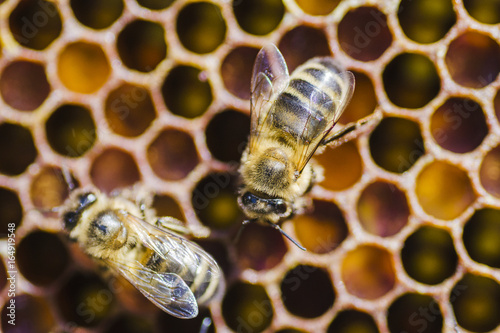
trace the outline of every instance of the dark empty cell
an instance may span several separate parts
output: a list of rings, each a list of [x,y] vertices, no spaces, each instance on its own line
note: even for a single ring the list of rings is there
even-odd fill
[[[230,260],[228,250],[228,246],[220,241],[212,240],[205,238],[201,238],[199,239],[195,239],[196,243],[199,245],[208,253],[214,258],[218,265],[222,270],[227,278],[234,270],[234,263]],[[234,257],[231,255],[231,259]],[[221,287],[224,284],[220,284]]]
[[[211,333],[215,333],[215,327],[212,321],[210,311],[206,308],[201,308],[199,313],[197,317],[192,319],[188,320],[177,318],[163,312],[160,313],[157,320],[157,327],[159,327],[161,332],[190,332]],[[129,331],[116,331],[116,333],[120,333],[122,332],[126,333]],[[141,333],[144,331],[134,331],[134,332]],[[157,331],[151,331],[152,333]]]
[[[458,263],[458,257],[453,244],[453,240],[451,236],[447,231],[433,227],[427,226],[423,226],[407,238],[401,253],[402,263],[408,275],[419,282],[432,285],[439,284],[454,274]]]
[[[413,333],[438,333],[442,332],[443,324],[443,318],[439,304],[431,296],[412,293],[406,293],[394,301],[389,307],[387,315],[388,328],[391,333],[398,333],[402,332]]]
[[[385,92],[392,103],[400,107],[413,109],[417,109],[423,107],[433,99],[439,93],[441,85],[440,78],[433,63],[424,55],[412,53],[404,53],[395,57],[385,68],[383,74],[383,80]]]
[[[171,69],[162,86],[162,95],[166,105],[172,113],[187,118],[194,118],[202,115],[207,109],[211,103],[213,98],[210,83],[204,75],[204,72],[197,68],[188,66],[179,66]]]
[[[490,278],[468,273],[460,280],[459,280],[451,291],[449,301],[453,309],[458,325],[466,330],[474,332],[486,332],[494,330],[500,323],[500,286],[497,281]]]
[[[129,153],[117,148],[110,148],[100,153],[94,160],[91,167],[90,174],[93,184],[106,193],[110,193],[116,189],[129,187],[140,180],[141,177],[136,163],[133,157]]]
[[[238,206],[236,196],[236,180],[230,174],[224,173],[214,173],[207,176],[197,184],[192,194],[192,205],[200,221],[205,225],[215,229],[226,229],[242,222],[243,218],[242,214]]]
[[[365,299],[375,299],[384,295],[394,287],[396,277],[394,265],[391,255],[387,250],[371,245],[362,245],[347,253],[343,260],[341,268],[342,279],[348,292],[358,297]]]
[[[498,90],[496,95],[494,99],[494,110],[498,121],[500,121],[500,90]]]
[[[94,144],[96,140],[96,131],[95,124],[88,109],[80,105],[68,104],[60,107],[52,113],[45,125],[46,135],[50,146],[59,154],[70,157],[78,157],[84,155]]]
[[[338,121],[342,124],[345,124],[356,121],[372,114],[378,104],[372,80],[366,75],[360,72],[353,72],[355,77],[355,89],[351,101],[346,107],[344,112]]]
[[[297,67],[313,57],[322,56],[331,56],[328,40],[323,30],[314,28],[309,26],[297,26],[291,30],[285,33],[285,34],[281,39],[279,43],[279,47],[285,59],[289,71],[292,72]]]
[[[39,333],[44,333],[52,331],[55,327],[56,321],[48,303],[45,299],[25,294],[21,294],[7,300],[3,307],[1,317],[2,315],[1,322],[2,332],[7,333],[18,333],[22,332]],[[11,317],[7,316],[10,314],[14,315]],[[9,322],[14,317],[13,321],[9,323]]]
[[[480,171],[480,177],[481,185],[491,194],[496,197],[500,197],[500,146],[497,146],[487,153],[484,158],[481,164]]]
[[[250,99],[250,85],[253,67],[254,62],[259,50],[255,48],[242,46],[233,49],[226,57],[223,61],[221,67],[221,74],[224,85],[229,92],[242,99]]]
[[[274,30],[282,20],[285,10],[283,3],[279,0],[233,0],[233,10],[237,21],[241,28],[247,32],[257,35],[266,35]]]
[[[320,185],[330,190],[339,191],[347,189],[356,183],[361,177],[363,170],[362,160],[357,146],[354,140],[333,148],[327,148],[324,152],[314,157],[324,169],[324,178]]]
[[[360,195],[357,205],[357,212],[360,223],[366,231],[379,236],[385,237],[397,234],[408,222],[410,212],[407,199],[405,193],[399,189],[395,184],[378,181],[367,186]]]
[[[294,0],[297,4],[302,10],[308,14],[313,15],[327,15],[333,11],[337,6],[340,2],[340,0]]]
[[[61,18],[57,7],[52,1],[38,0],[29,0],[25,1],[20,1],[9,17],[9,26],[13,36],[16,41],[23,46],[37,50],[42,50],[46,48],[61,34],[62,28]]]
[[[480,22],[488,24],[496,24],[500,23],[500,0],[464,0],[463,3],[465,7],[468,12],[472,17]]]
[[[109,0],[105,1],[97,0],[71,0],[70,3],[71,7],[76,18],[83,24],[94,29],[105,29],[114,23],[122,14],[124,7],[123,0]]]
[[[294,217],[293,222],[295,230],[299,243],[303,245],[308,251],[321,254],[329,252],[338,247],[348,235],[348,231],[345,219],[341,210],[333,203],[325,201],[314,200],[314,209],[312,212]]]
[[[137,1],[141,6],[154,10],[159,10],[164,9],[171,5],[175,0],[137,0]]]
[[[18,175],[24,172],[29,165],[34,162],[38,153],[34,144],[32,135],[29,129],[21,126],[9,123],[0,124],[0,172],[7,175]]]
[[[337,30],[339,43],[342,49],[350,56],[355,59],[363,61],[371,61],[379,58],[392,43],[392,35],[387,23],[387,16],[375,7],[359,7],[348,12],[343,18],[339,25]]]
[[[107,98],[105,108],[105,114],[111,129],[118,134],[129,137],[134,137],[144,133],[156,116],[156,110],[151,97],[150,93],[146,88],[129,84],[124,84],[112,91]]]
[[[261,225],[257,223],[252,223],[245,226],[239,226],[244,229],[238,231],[242,233],[241,234],[236,244],[237,248],[238,264],[242,269],[249,268],[256,270],[265,270],[270,269],[280,263],[287,250],[283,236],[277,230],[266,225]]]
[[[142,20],[135,20],[127,25],[119,34],[117,38],[117,46],[118,52],[125,66],[129,68],[142,72],[150,72],[154,70],[161,61],[165,59],[167,52],[167,45],[165,39],[165,31],[161,24]]]
[[[7,65],[2,72],[0,79],[0,92],[4,101],[13,108],[23,111],[32,111],[39,107],[45,100],[50,92],[51,88],[47,80],[44,65],[40,63],[36,63],[28,61],[16,61]]]
[[[33,284],[41,286],[46,286],[54,282],[62,273],[67,266],[68,262],[68,254],[65,247],[57,235],[41,231],[34,231],[23,238],[17,248],[17,263],[20,273]]]
[[[199,159],[196,147],[192,137],[188,133],[174,129],[167,129],[160,133],[147,149],[147,158],[154,172],[160,177],[167,180],[177,180],[185,178],[199,163]]]
[[[211,120],[206,129],[206,142],[209,149],[213,156],[218,159],[225,162],[234,162],[239,161],[247,143],[249,133],[250,125],[249,117],[242,113],[234,110],[227,110],[218,114]]]
[[[458,98],[450,98],[436,110],[431,119],[431,132],[436,142],[442,147],[456,153],[466,153],[471,151],[479,146],[488,132],[485,116],[481,107],[478,103],[470,99]]]
[[[425,148],[418,124],[410,120],[393,117],[389,117],[382,120],[372,133],[369,140],[370,150],[372,157],[377,165],[386,170],[397,173],[402,173],[408,170],[425,152]]]
[[[248,332],[257,333],[262,331],[271,324],[273,317],[273,307],[271,301],[268,296],[265,289],[259,285],[253,285],[241,282],[236,282],[228,288],[222,303],[222,313],[226,323],[233,330],[239,332]]]
[[[218,46],[222,44],[225,38],[227,28],[219,6],[206,2],[199,2],[186,5],[179,13],[177,17],[177,34],[181,42],[185,48],[193,52],[202,54],[209,53],[215,50]]]
[[[56,293],[55,298],[56,305],[60,314],[64,320],[86,327],[94,327],[109,315],[115,302],[115,296],[106,284],[97,275],[77,272],[66,281]]]
[[[353,333],[357,332],[368,333],[378,333],[379,331],[377,326],[373,318],[367,313],[355,310],[344,310],[338,313],[328,328],[327,333]]]
[[[336,296],[333,287],[332,283],[328,274],[324,269],[318,267],[306,265],[300,265],[287,272],[281,283],[282,300],[287,310],[291,313],[298,316],[308,318],[312,318],[320,316],[326,312],[333,304]]]
[[[54,167],[43,167],[32,179],[30,189],[30,197],[35,207],[43,212],[45,211],[49,211],[53,208],[61,206],[69,195],[70,189],[71,187],[75,187],[76,180],[73,179],[69,180],[65,179],[61,170]],[[67,183],[71,181],[71,185]]]
[[[16,229],[20,224],[23,217],[23,209],[17,193],[12,190],[2,187],[0,187],[0,237],[3,238],[10,234],[8,230],[13,224]]]
[[[137,316],[127,315],[121,315],[113,319],[108,328],[102,332],[109,333],[154,333],[154,327],[152,322],[147,320],[146,318],[142,318]]]
[[[495,40],[488,36],[477,32],[466,32],[452,41],[449,46],[445,58],[446,65],[454,81],[463,86],[474,88],[481,88],[495,81],[500,71],[500,47]]]
[[[472,259],[480,263],[496,268],[500,268],[500,242],[497,241],[500,239],[500,211],[492,208],[485,208],[475,212],[474,214],[464,226],[463,235],[463,241],[465,248]]]
[[[400,4],[398,12],[399,23],[407,37],[419,43],[433,43],[438,41],[443,38],[446,34],[456,22],[456,15],[453,9],[453,4],[451,0],[403,0]]]
[[[176,200],[169,196],[165,195],[156,194],[153,199],[153,207],[156,211],[156,215],[161,217],[162,216],[170,216],[175,218],[181,221],[185,221],[184,213],[181,207]]]

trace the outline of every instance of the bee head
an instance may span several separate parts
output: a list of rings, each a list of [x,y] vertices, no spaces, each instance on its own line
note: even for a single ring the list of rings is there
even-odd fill
[[[63,214],[63,219],[65,228],[70,232],[77,224],[81,217],[82,212],[96,202],[97,198],[95,194],[91,192],[86,193],[78,194],[76,201],[77,202],[77,206],[70,209]]]
[[[275,223],[291,214],[291,205],[281,198],[266,198],[265,196],[256,194],[249,191],[245,191],[238,197],[238,202],[241,208],[248,217],[266,220]]]

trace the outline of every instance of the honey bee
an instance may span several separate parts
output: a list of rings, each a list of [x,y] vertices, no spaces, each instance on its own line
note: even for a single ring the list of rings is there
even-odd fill
[[[164,311],[178,318],[195,318],[198,313],[198,306],[208,303],[216,294],[220,283],[223,278],[220,270],[214,259],[196,244],[177,234],[183,228],[175,218],[165,217],[157,219],[156,225],[146,220],[145,208],[122,196],[107,196],[96,190],[75,190],[62,208],[62,219],[71,239],[77,242],[85,253],[101,264],[124,277],[152,302]]]
[[[238,204],[250,220],[244,222],[256,221],[273,226],[303,250],[305,249],[283,232],[277,223],[295,214],[299,214],[311,205],[311,200],[304,196],[322,177],[322,170],[311,158],[318,148],[327,145],[337,146],[359,134],[358,129],[370,120],[364,120],[347,125],[339,132],[331,133],[332,129],[339,119],[352,96],[355,84],[354,75],[341,67],[330,57],[321,57],[313,58],[297,68],[290,76],[284,59],[277,47],[269,43],[258,53],[253,69],[251,84],[251,125],[249,143],[242,155],[239,171],[243,184],[239,192]]]

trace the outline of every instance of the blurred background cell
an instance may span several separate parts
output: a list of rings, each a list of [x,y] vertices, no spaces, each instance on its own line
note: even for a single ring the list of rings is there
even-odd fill
[[[111,25],[121,16],[124,6],[123,0],[111,0],[105,1],[93,0],[89,1],[75,0],[71,0],[70,3],[74,16],[84,25],[93,29],[99,30],[108,28]]]
[[[371,333],[378,333],[379,331],[376,324],[374,320],[368,313],[356,310],[351,309],[347,310],[344,310],[338,313],[328,328],[328,333],[352,333],[356,332]]]
[[[232,50],[223,60],[220,70],[220,74],[226,89],[232,94],[242,99],[250,99],[250,84],[253,66],[256,57],[259,49],[246,46],[241,46]]]
[[[27,128],[23,126],[5,122],[0,124],[0,173],[7,175],[18,175],[23,173],[35,160],[38,154],[31,131]]]
[[[414,293],[406,293],[397,298],[390,306],[388,310],[387,317],[389,332],[394,333],[405,332],[412,333],[423,332],[427,333],[436,332],[441,332],[443,328],[443,316],[442,311],[438,303],[432,296]]]
[[[284,4],[279,0],[233,0],[232,3],[233,12],[240,27],[247,32],[256,35],[265,35],[273,31],[279,24],[285,12]]]
[[[90,170],[90,176],[94,185],[106,193],[111,193],[113,190],[123,188],[129,187],[140,180],[141,177],[135,160],[129,153],[118,148],[109,148],[102,152],[95,158]]]

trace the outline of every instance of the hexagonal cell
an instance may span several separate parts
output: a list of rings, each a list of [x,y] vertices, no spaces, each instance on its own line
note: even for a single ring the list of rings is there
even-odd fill
[[[463,4],[470,16],[482,23],[491,24],[495,24],[500,23],[500,2],[497,0],[463,0]]]
[[[196,186],[192,194],[192,205],[198,217],[203,224],[213,229],[227,229],[243,221],[243,215],[239,208],[236,197],[236,181],[233,176],[227,173],[212,173],[201,180]]]
[[[156,117],[156,110],[149,91],[147,88],[125,83],[110,92],[106,100],[105,109],[105,115],[111,129],[118,134],[128,137],[134,137],[142,134],[149,127],[151,123]]]
[[[403,53],[393,58],[389,64],[384,68],[383,77],[384,89],[390,101],[397,106],[412,109],[417,109],[423,107],[433,99],[439,93],[441,86],[440,78],[433,62],[425,55],[414,53]]]
[[[131,69],[143,72],[152,72],[158,65],[162,61],[166,58],[167,50],[167,45],[165,39],[165,31],[161,24],[153,22],[138,19],[131,22],[121,30],[117,38],[117,47],[119,55],[124,65]]]
[[[8,237],[6,231],[13,223],[16,229],[19,226],[22,220],[23,216],[23,209],[20,201],[18,196],[16,192],[10,189],[4,187],[0,187],[0,230],[5,231],[1,234],[0,238]]]
[[[70,188],[75,186],[75,182],[68,184],[60,168],[50,167],[43,167],[32,179],[30,189],[30,198],[36,208],[42,211],[49,211],[53,208],[61,206],[69,195]]]
[[[96,129],[95,124],[89,109],[83,106],[74,104],[67,104],[61,106],[52,113],[45,124],[45,130],[48,142],[53,150],[62,155],[70,157],[79,157],[85,154],[94,144],[96,140]]]
[[[277,230],[266,225],[261,225],[257,223],[252,223],[245,226],[241,226],[242,230],[240,236],[237,240],[236,244],[237,250],[238,264],[242,269],[249,268],[256,270],[265,270],[270,269],[279,264],[287,251],[284,238]]]
[[[111,69],[109,61],[101,46],[97,44],[85,42],[75,42],[66,45],[62,50],[57,61],[57,67],[58,75],[63,84],[69,89],[75,92],[87,94],[93,93],[100,89],[108,79],[111,73]]]
[[[155,332],[153,323],[146,318],[132,315],[128,314],[122,314],[113,319],[109,325],[109,327],[102,332],[107,333],[153,333]]]
[[[23,111],[32,111],[36,109],[45,101],[51,90],[50,84],[48,83],[44,65],[36,62],[20,60],[17,60],[10,63],[4,68],[0,78],[0,92],[4,101],[13,108]]]
[[[229,287],[224,297],[222,304],[222,314],[228,326],[232,329],[238,332],[252,332],[257,333],[262,331],[268,327],[271,323],[274,315],[273,307],[265,289],[259,285],[253,285],[241,282],[236,282]]]
[[[500,268],[500,244],[498,240],[500,236],[500,210],[492,208],[486,208],[476,211],[474,214],[467,222],[464,227],[462,236],[464,245],[471,259],[494,268]]]
[[[314,318],[320,316],[333,306],[336,297],[330,277],[327,271],[318,267],[307,265],[299,265],[287,272],[281,283],[281,296],[286,309],[291,313],[297,316],[307,318]]]
[[[450,220],[456,218],[470,206],[475,201],[476,197],[469,178],[466,172],[455,166],[442,161],[434,161],[425,167],[417,177],[415,189],[418,201],[426,213],[443,220]]]
[[[306,13],[312,15],[327,15],[333,11],[337,6],[341,0],[295,0],[298,6]]]
[[[398,12],[398,16],[400,25],[407,37],[419,43],[433,43],[438,41],[443,38],[446,34],[456,22],[456,15],[453,8],[453,4],[451,0],[403,0],[400,4]]]
[[[500,197],[500,145],[491,150],[485,155],[480,168],[480,180],[483,187],[491,194],[496,197]]]
[[[285,12],[285,8],[281,0],[258,0],[256,1],[243,0],[239,1],[232,1],[232,5],[234,14],[238,23],[242,29],[249,33],[257,35],[266,35],[273,31],[280,24]]]
[[[222,44],[225,38],[227,28],[220,7],[214,4],[207,2],[197,2],[188,4],[181,9],[177,17],[176,26],[177,35],[183,46],[190,51],[201,54],[211,53]]]
[[[137,0],[138,4],[146,8],[154,10],[161,10],[166,8],[172,4],[175,0]]]
[[[54,234],[42,231],[33,231],[22,239],[17,247],[17,265],[21,274],[33,284],[41,286],[47,286],[54,282],[63,272],[67,266],[69,261],[68,251],[58,236]]]
[[[421,156],[425,154],[425,149],[423,140],[418,123],[416,123],[410,120],[396,117],[388,117],[383,119],[373,131],[370,137],[369,142],[370,150],[372,157],[377,165],[388,171],[396,173],[403,173],[411,168]]]
[[[184,178],[199,164],[199,156],[193,138],[187,133],[183,131],[175,129],[164,129],[147,148],[147,157],[153,171],[160,177],[167,180],[179,180]]]
[[[391,255],[387,250],[370,245],[362,245],[347,253],[343,260],[341,268],[342,279],[348,292],[360,298],[367,299],[375,299],[384,295],[394,287],[396,278],[395,273],[394,264],[392,260]]]
[[[84,327],[95,327],[107,317],[110,315],[115,301],[115,296],[104,282],[99,277],[94,274],[76,272],[69,280],[65,282],[57,292],[55,296],[56,305],[60,314],[64,320],[71,322]]]
[[[377,181],[367,186],[360,195],[357,205],[357,212],[360,223],[366,231],[379,236],[384,237],[395,235],[407,224],[410,213],[407,199],[405,193],[394,184],[382,181]]]
[[[233,259],[232,254],[230,260],[227,244],[221,241],[204,238],[199,239],[194,239],[194,241],[204,249],[208,253],[213,257],[219,266],[222,270],[225,276],[227,281],[228,277],[234,272],[234,263],[231,259]]]
[[[458,257],[454,247],[453,240],[450,234],[445,230],[429,226],[423,226],[407,238],[401,251],[401,257],[403,265],[408,275],[419,282],[432,285],[439,284],[454,274],[458,263]]]
[[[277,333],[307,333],[304,331],[293,328],[284,328],[286,329],[282,329],[278,331],[275,332]]]
[[[297,67],[313,57],[322,56],[331,56],[328,40],[323,30],[304,25],[302,25],[294,28],[284,34],[279,43],[279,48],[283,55],[290,73]]]
[[[484,138],[488,133],[488,128],[483,110],[479,104],[471,99],[455,97],[449,99],[435,111],[431,118],[431,122],[430,126],[432,135],[438,144],[442,147],[456,153],[464,153],[472,151],[480,145]]]
[[[476,32],[466,32],[452,41],[449,46],[445,59],[448,70],[454,81],[463,86],[474,88],[481,88],[489,84],[494,81],[500,72],[500,47],[496,41],[489,36]]]
[[[335,148],[327,148],[319,155],[315,156],[315,160],[323,167],[324,178],[320,185],[330,190],[339,191],[346,189],[355,184],[361,177],[363,169],[362,160],[355,142],[352,141]]]
[[[327,253],[337,248],[343,241],[347,237],[348,233],[347,225],[342,211],[334,203],[326,201],[314,200],[314,209],[312,212],[294,217],[293,222],[298,241],[309,251],[320,254]]]
[[[17,333],[21,332],[40,333],[44,333],[52,331],[55,328],[56,320],[50,308],[49,304],[45,299],[27,294],[22,294],[8,300],[3,307],[1,317],[2,315],[2,332],[7,333]],[[9,314],[13,314],[15,319],[13,322],[15,324],[9,323],[12,317],[8,317]],[[29,321],[25,319],[29,317]]]
[[[211,333],[215,333],[215,329],[213,324],[212,317],[209,310],[205,308],[201,308],[199,313],[197,317],[189,320],[186,320],[174,317],[163,312],[160,313],[157,320],[159,331],[164,332],[190,332]],[[126,332],[128,331],[116,331],[116,333]],[[142,333],[143,331],[138,330],[137,333]],[[157,332],[157,330],[154,330],[150,333]]]
[[[358,7],[345,14],[338,26],[337,34],[340,46],[350,57],[362,61],[371,61],[379,58],[391,44],[393,39],[392,34],[387,24],[387,16],[375,7]]]
[[[141,178],[137,165],[133,157],[126,151],[116,148],[108,148],[99,154],[94,160],[91,166],[90,172],[90,176],[94,185],[101,190],[107,193],[110,193],[116,189],[129,187],[140,180]]]
[[[156,194],[153,199],[152,207],[156,210],[156,216],[170,216],[175,218],[181,221],[185,221],[186,220],[182,209],[175,199],[167,195]]]
[[[239,162],[247,143],[250,129],[250,121],[249,117],[241,112],[229,109],[215,115],[206,128],[206,143],[212,155],[220,161],[235,163]]]
[[[442,332],[443,326],[443,319],[442,312],[439,305],[432,296],[413,293],[406,293],[401,296],[392,303],[388,309],[387,318],[389,330],[392,333],[406,332],[409,333],[429,333]]]
[[[221,66],[221,74],[224,85],[229,92],[242,99],[250,99],[250,87],[253,65],[256,57],[259,50],[253,47],[242,46],[233,48],[231,52],[224,59]]]
[[[15,40],[21,45],[36,50],[42,50],[48,47],[54,40],[58,38],[62,30],[62,24],[60,15],[57,7],[53,2],[44,0],[29,0],[19,2],[16,7],[11,13],[9,17],[9,27]]]
[[[99,30],[108,28],[110,26],[121,16],[124,6],[123,0],[109,0],[105,1],[93,0],[89,1],[79,0],[71,0],[70,5],[74,15],[81,23],[88,27]]]
[[[352,333],[356,332],[371,333],[378,333],[379,331],[377,326],[373,318],[368,313],[352,309],[347,309],[349,310],[344,310],[338,313],[328,328],[327,333]]]
[[[499,313],[500,305],[500,286],[497,281],[490,278],[468,273],[460,280],[457,283],[451,291],[449,299],[453,309],[458,325],[469,331],[478,332],[485,332],[493,330],[500,324],[500,317]]]
[[[188,118],[194,118],[202,115],[207,110],[213,99],[210,83],[207,78],[204,72],[197,68],[189,66],[178,66],[170,70],[162,86],[162,95],[166,105],[173,114]]]
[[[12,176],[22,174],[27,169],[30,164],[34,162],[38,154],[37,150],[34,144],[32,135],[30,130],[20,125],[8,123],[2,123],[0,126],[0,172],[4,174]]]
[[[351,100],[339,120],[340,124],[345,124],[359,120],[373,113],[378,103],[375,93],[373,82],[368,76],[360,72],[353,72],[355,79],[355,89]]]

